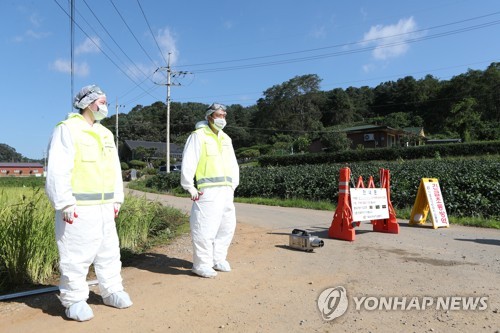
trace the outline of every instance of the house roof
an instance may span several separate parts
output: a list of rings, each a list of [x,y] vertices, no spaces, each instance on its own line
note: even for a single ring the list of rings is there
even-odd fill
[[[139,141],[141,140],[125,140],[124,143],[132,150],[141,147],[148,149],[149,148],[153,148],[160,152],[166,152],[166,143],[164,142],[141,141]],[[179,153],[180,155],[183,151],[183,149],[178,145],[174,143],[170,143],[170,153],[173,154]]]
[[[425,137],[424,131],[423,127],[407,127],[403,129],[404,131],[409,132],[415,135],[422,136],[420,137]]]
[[[388,126],[382,125],[359,125],[361,126],[357,126],[348,128],[344,128],[343,131],[348,132],[352,132],[361,131],[359,132],[370,130],[390,130],[397,131],[397,129],[392,128]]]
[[[20,167],[29,168],[43,168],[43,165],[39,163],[35,163],[19,162],[11,162],[13,163],[5,162],[0,162],[0,167],[8,167],[12,168],[13,167],[17,167],[22,168]]]
[[[363,133],[369,131],[385,131],[401,133],[402,132],[407,132],[407,133],[420,136],[425,137],[422,127],[410,127],[402,129],[398,129],[383,125],[361,125],[357,126],[348,128],[344,128],[343,131],[349,133]]]
[[[383,125],[359,125],[361,126],[356,126],[342,129],[345,132],[353,132],[362,133],[368,131],[382,131],[397,132],[401,132],[402,130]]]

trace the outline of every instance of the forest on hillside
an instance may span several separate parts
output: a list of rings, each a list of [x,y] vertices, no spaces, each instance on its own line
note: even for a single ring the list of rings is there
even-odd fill
[[[228,105],[227,126],[225,130],[232,138],[235,148],[267,144],[297,144],[299,150],[313,140],[322,140],[327,147],[333,133],[338,133],[343,128],[364,124],[384,125],[395,128],[422,127],[429,138],[461,138],[463,142],[500,139],[500,62],[490,64],[485,70],[469,70],[448,80],[440,80],[430,75],[418,80],[410,76],[393,81],[383,82],[374,87],[365,86],[359,87],[337,88],[326,91],[320,90],[321,78],[314,74],[297,76],[281,84],[268,88],[254,105],[245,107],[238,104]],[[119,141],[129,140],[166,141],[166,121],[167,107],[164,102],[157,102],[147,106],[137,105],[127,114],[119,114]],[[182,145],[198,120],[204,119],[206,104],[189,102],[185,103],[172,102],[170,109],[170,141]],[[116,119],[114,115],[102,122],[114,133]]]
[[[463,142],[500,139],[500,62],[493,62],[484,70],[469,70],[448,80],[440,80],[430,74],[419,80],[409,76],[393,81],[382,82],[374,87],[364,86],[321,90],[321,78],[314,74],[296,76],[287,81],[269,88],[263,92],[263,97],[250,106],[236,104],[228,105],[227,126],[225,130],[231,137],[236,149],[261,145],[270,145],[274,147],[293,147],[294,151],[306,151],[310,141],[320,140],[326,148],[341,149],[349,146],[341,129],[364,124],[384,125],[394,128],[421,127],[428,138],[461,138]],[[159,101],[149,105],[137,105],[128,112],[119,115],[119,146],[123,145],[124,140],[166,141],[167,105]],[[182,145],[199,120],[203,120],[207,104],[190,102],[182,103],[172,101],[170,109],[170,141]],[[0,161],[7,162],[27,161],[15,149],[0,143]],[[116,134],[116,114],[101,122]]]

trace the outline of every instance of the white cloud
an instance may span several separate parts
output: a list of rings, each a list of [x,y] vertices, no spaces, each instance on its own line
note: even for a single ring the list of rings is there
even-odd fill
[[[91,53],[96,53],[100,52],[101,42],[99,38],[98,37],[94,37],[90,38],[87,37],[82,43],[75,48],[75,53],[76,55],[80,54]]]
[[[179,53],[178,49],[177,49],[175,37],[169,28],[159,29],[156,39],[162,51],[163,56],[166,58],[168,57],[168,53],[171,53],[170,58],[170,64],[173,65],[178,61]]]
[[[52,34],[49,32],[38,32],[31,29],[26,30],[23,35],[14,36],[12,40],[17,43],[19,43],[23,42],[28,39],[41,39],[49,37]]]
[[[361,14],[363,20],[366,20],[368,16],[368,13],[366,9],[362,7],[360,10],[360,14]]]
[[[49,32],[38,31],[42,24],[43,20],[37,13],[32,13],[29,17],[29,21],[32,28],[25,31],[23,34],[13,37],[13,41],[19,43],[23,42],[30,39],[41,39],[46,38],[52,34]],[[24,11],[24,8],[20,8],[19,11]]]
[[[374,70],[375,69],[375,65],[373,64],[366,64],[362,66],[363,72],[368,73]]]
[[[71,74],[71,63],[69,60],[61,59],[56,59],[50,66],[51,69],[56,71],[59,72]],[[87,63],[83,62],[84,63],[74,63],[74,73],[75,75],[83,77],[88,76],[90,69]]]
[[[35,39],[40,39],[45,38],[51,35],[50,34],[49,32],[37,32],[30,29],[25,32],[25,36],[34,38]]]
[[[321,39],[326,37],[327,35],[327,34],[325,26],[321,26],[319,27],[315,27],[310,33],[311,36],[316,39]]]
[[[30,16],[29,20],[33,26],[37,28],[41,26],[41,22],[43,21],[38,14],[39,13],[34,13]]]
[[[380,25],[372,26],[368,32],[364,34],[363,41],[365,45],[375,45],[375,48],[372,53],[373,57],[378,60],[384,60],[397,57],[403,55],[408,51],[409,47],[408,41],[413,38],[418,37],[419,34],[410,32],[417,30],[417,25],[412,16],[407,19],[400,19],[397,24],[384,26]]]

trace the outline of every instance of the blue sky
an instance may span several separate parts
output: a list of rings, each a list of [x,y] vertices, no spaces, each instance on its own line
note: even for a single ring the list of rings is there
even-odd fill
[[[470,69],[484,70],[490,63],[500,59],[500,4],[499,0],[343,1],[320,0],[302,1],[291,0],[215,1],[114,0],[75,0],[75,15],[73,61],[74,75],[71,75],[70,0],[2,0],[0,4],[0,18],[3,27],[0,31],[1,50],[0,55],[2,110],[0,125],[0,143],[6,143],[27,158],[42,159],[53,127],[71,111],[72,96],[86,84],[98,84],[107,94],[111,116],[118,109],[120,113],[126,113],[137,105],[149,105],[157,101],[166,101],[167,91],[163,69],[170,54],[172,72],[188,72],[175,76],[171,90],[171,101],[252,105],[260,98],[265,90],[299,75],[316,74],[322,79],[321,90],[375,85],[409,75],[418,79],[430,74],[441,80],[447,80]]]

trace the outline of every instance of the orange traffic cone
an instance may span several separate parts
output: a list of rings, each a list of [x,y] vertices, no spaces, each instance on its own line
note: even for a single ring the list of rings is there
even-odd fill
[[[352,210],[350,204],[349,184],[351,173],[349,167],[345,167],[340,170],[339,186],[338,203],[328,234],[330,238],[341,239],[343,240],[354,241],[355,237],[355,232],[353,222]]]

